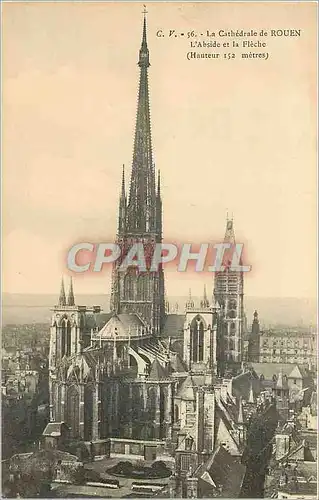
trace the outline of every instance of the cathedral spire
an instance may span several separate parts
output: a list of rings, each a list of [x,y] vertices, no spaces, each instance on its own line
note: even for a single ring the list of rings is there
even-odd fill
[[[231,218],[229,218],[228,213],[227,211],[226,222],[226,229],[225,233],[224,242],[227,243],[235,244],[235,237],[233,219],[233,213]]]
[[[63,277],[62,276],[61,283],[61,287],[60,292],[59,301],[58,305],[61,306],[66,306],[66,297],[64,283]]]
[[[147,12],[145,7],[144,5],[144,9],[143,13],[144,17],[143,22],[143,26],[142,39],[141,48],[139,54],[139,60],[138,64],[140,67],[144,66],[148,67],[150,66],[149,59],[149,51],[147,45],[147,31],[146,16]]]
[[[157,187],[157,197],[160,198],[161,196],[161,181],[160,170],[158,170],[158,174]]]
[[[68,306],[73,306],[75,305],[75,301],[73,287],[73,281],[71,276],[70,279],[70,283],[68,296],[67,303]]]
[[[127,202],[125,188],[125,167],[123,163],[122,175],[121,192],[119,202],[119,210],[118,229],[118,233],[121,234],[125,232],[126,226],[126,216]]]
[[[156,226],[157,232],[160,237],[162,237],[162,208],[161,189],[161,185],[160,170],[158,170],[157,192],[156,199]]]
[[[121,193],[121,197],[125,198],[126,197],[125,192],[125,167],[123,163],[122,172],[122,176]]]
[[[146,12],[144,12],[142,39],[138,64],[140,72],[137,111],[133,154],[132,169],[129,200],[128,207],[128,232],[144,233],[156,230],[156,199],[155,176],[152,153],[150,114],[149,93],[148,82],[149,52],[147,45],[147,35]]]

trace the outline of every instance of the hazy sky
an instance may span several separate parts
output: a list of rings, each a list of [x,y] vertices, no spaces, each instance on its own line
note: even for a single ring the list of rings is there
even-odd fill
[[[149,73],[153,143],[156,166],[161,169],[165,239],[185,242],[219,240],[224,236],[226,211],[233,212],[237,240],[246,243],[247,258],[254,269],[244,282],[247,295],[293,297],[315,297],[316,290],[316,3],[281,4],[260,2],[243,4],[205,3],[183,4],[167,3],[148,3],[148,38],[151,66]],[[118,199],[122,164],[126,166],[127,178],[130,172],[136,109],[138,74],[137,60],[141,37],[142,3],[9,3],[3,5],[3,140],[4,292],[57,293],[64,268],[63,255],[72,244],[79,241],[114,241],[117,224]],[[270,60],[186,60],[189,43],[185,38],[156,37],[157,30],[198,31],[249,29],[302,29],[301,38],[267,38],[268,48],[254,51],[270,51]],[[169,271],[166,277],[168,295],[187,295],[189,285],[195,294],[201,292],[203,280],[210,286],[210,277],[191,274],[181,276]],[[78,292],[102,293],[110,290],[108,274],[94,276],[84,275],[76,279],[75,288]]]

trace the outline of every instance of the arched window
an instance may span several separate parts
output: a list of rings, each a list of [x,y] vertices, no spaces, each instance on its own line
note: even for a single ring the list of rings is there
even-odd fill
[[[71,428],[71,436],[69,437],[75,438],[79,437],[79,394],[77,388],[73,385],[68,389],[67,396],[67,418],[66,418],[68,426]]]
[[[193,442],[193,438],[191,436],[187,436],[185,439],[185,450],[187,451],[191,451],[192,449]]]
[[[85,440],[88,441],[92,439],[93,412],[93,397],[94,392],[92,384],[86,384],[84,388],[84,403],[85,401],[84,408],[84,419],[85,427],[84,425],[85,433]]]
[[[63,357],[65,355],[66,351],[66,324],[65,320],[62,320],[61,333],[61,357]]]
[[[179,420],[179,409],[178,405],[175,405],[174,410],[174,420],[176,424]]]
[[[149,292],[149,281],[148,276],[145,274],[139,276],[137,282],[137,300],[141,300],[143,301],[148,300]]]
[[[156,416],[157,406],[157,389],[154,387],[150,387],[148,391],[148,404],[150,416],[151,420],[155,420]]]
[[[234,350],[234,341],[231,339],[229,339],[229,349],[230,351]]]
[[[71,325],[70,321],[67,321],[66,332],[66,355],[69,356],[71,355]]]
[[[229,310],[236,310],[237,308],[237,304],[235,300],[229,300],[228,307]]]
[[[191,333],[191,360],[194,362],[199,362],[203,361],[204,345],[204,326],[203,321],[200,316],[195,317],[193,320],[190,327]]]
[[[135,298],[134,283],[134,279],[133,275],[129,273],[129,274],[126,275],[124,279],[124,295],[126,300],[134,300]]]

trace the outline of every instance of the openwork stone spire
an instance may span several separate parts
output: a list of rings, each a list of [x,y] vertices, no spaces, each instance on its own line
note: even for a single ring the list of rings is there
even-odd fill
[[[127,232],[143,233],[156,230],[156,199],[155,176],[152,153],[149,94],[148,83],[149,51],[147,45],[147,38],[146,17],[144,12],[143,30],[141,47],[139,53],[139,59],[138,64],[140,68],[140,74],[138,100],[136,121],[131,179],[129,200],[128,207],[128,223]]]
[[[58,305],[61,306],[66,306],[66,297],[64,283],[63,277],[62,276],[61,283],[61,287],[60,292],[59,301]]]
[[[68,306],[73,306],[75,305],[75,301],[73,287],[73,281],[71,276],[70,280],[70,284],[68,296],[67,303]]]

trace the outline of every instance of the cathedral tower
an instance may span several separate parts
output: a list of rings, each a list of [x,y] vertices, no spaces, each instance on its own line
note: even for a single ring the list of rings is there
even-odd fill
[[[234,271],[230,269],[230,261],[224,262],[225,270],[215,273],[214,294],[214,298],[221,308],[224,317],[223,334],[223,339],[221,339],[223,344],[223,355],[226,363],[233,362],[239,363],[242,361],[243,339],[244,315],[243,300],[244,292],[243,287],[244,283],[242,271]],[[235,245],[235,239],[234,228],[232,219],[227,219],[224,243],[230,243],[232,247]]]
[[[148,84],[149,52],[147,44],[146,18],[144,13],[143,32],[138,64],[140,71],[137,112],[129,196],[127,197],[125,186],[124,169],[123,170],[122,182],[119,206],[119,217],[117,237],[116,241],[122,251],[122,259],[134,244],[143,244],[145,256],[151,256],[155,245],[162,242],[162,205],[159,173],[156,187],[156,174],[153,159],[151,135],[149,91]],[[164,275],[161,265],[157,272],[150,272],[150,258],[146,258],[147,272],[139,272],[135,265],[125,270],[120,270],[121,258],[116,262],[113,269],[111,305],[111,309],[118,314],[124,313],[137,314],[149,325],[156,336],[160,333],[165,313],[164,288]]]
[[[212,376],[217,374],[216,344],[217,318],[215,308],[211,306],[207,298],[206,287],[204,287],[203,297],[200,302],[199,306],[195,305],[190,292],[188,300],[186,304],[186,315],[184,329],[184,361],[187,365],[188,369],[195,371],[199,371]]]

